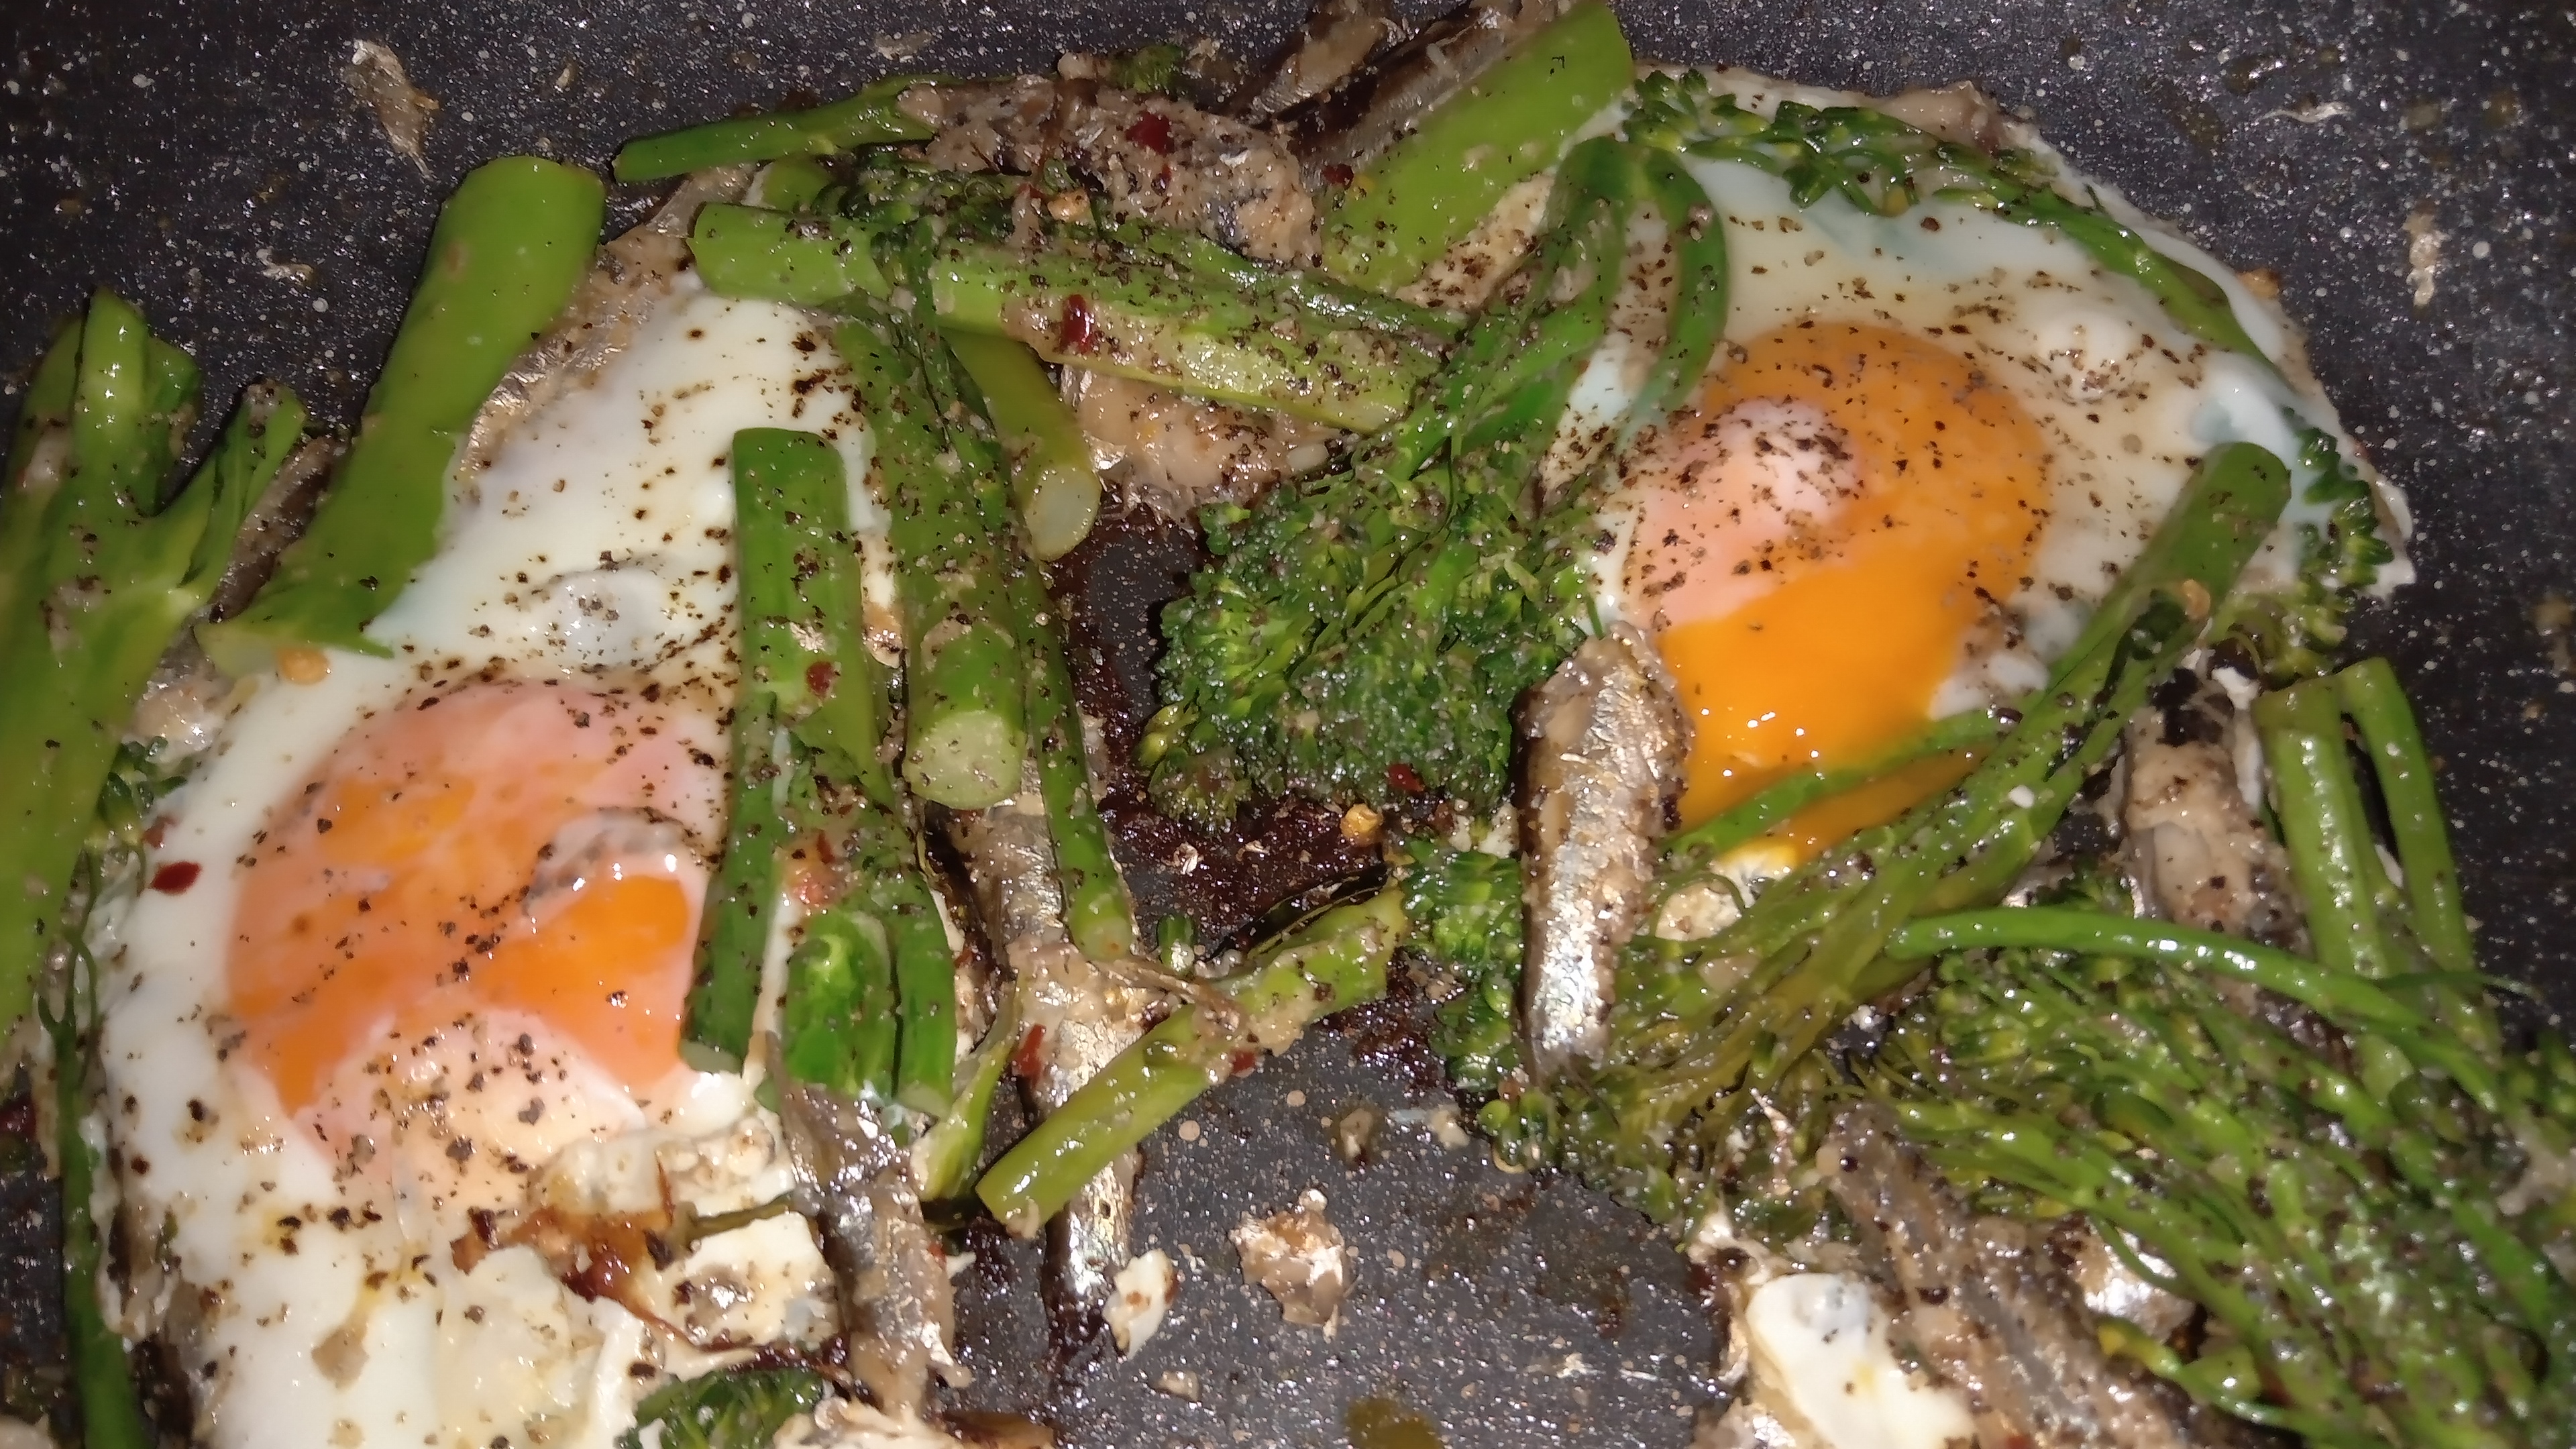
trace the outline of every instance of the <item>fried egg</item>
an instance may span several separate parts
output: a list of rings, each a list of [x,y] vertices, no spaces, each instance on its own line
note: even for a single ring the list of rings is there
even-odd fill
[[[720,831],[732,660],[729,440],[743,426],[800,426],[839,440],[863,480],[865,432],[811,321],[786,308],[716,299],[683,276],[622,354],[517,426],[484,468],[458,470],[437,556],[369,632],[388,657],[336,652],[239,687],[246,696],[156,826],[145,890],[113,928],[104,968],[106,1104],[130,1223],[159,1226],[160,1260],[120,1306],[127,1333],[159,1329],[177,1346],[211,1445],[364,1446],[607,1445],[631,1423],[633,1401],[667,1374],[694,1372],[765,1344],[814,1345],[834,1331],[830,1278],[804,1218],[784,1212],[705,1239],[671,1262],[595,1240],[494,1230],[541,1203],[552,1225],[736,1212],[778,1200],[792,1181],[778,1128],[741,1075],[695,1071],[678,1050],[698,920]]]
[[[1778,178],[1739,162],[1684,158],[1725,225],[1732,285],[1725,338],[1692,405],[1622,449],[1601,515],[1611,544],[1594,562],[1601,613],[1644,629],[1669,671],[1694,730],[1680,810],[1684,826],[1704,821],[1796,770],[1866,764],[1954,711],[2010,702],[2037,686],[2114,579],[2144,544],[2208,448],[2241,439],[2295,461],[2298,429],[2336,424],[2296,359],[2288,326],[2207,256],[2161,233],[2154,242],[2223,284],[2274,367],[2194,340],[2135,281],[2106,272],[2069,239],[1955,202],[1928,201],[1895,218],[1862,211],[1836,195],[1801,209]],[[1931,760],[1788,825],[1768,844],[1794,855],[1899,811],[1965,773],[1965,757]],[[1565,435],[1579,436],[1626,411],[1647,348],[1606,346],[1578,382]],[[1720,72],[1715,81],[1764,113],[1787,97],[1830,106],[1858,100]],[[2297,506],[2249,576],[2285,584],[2297,569]]]

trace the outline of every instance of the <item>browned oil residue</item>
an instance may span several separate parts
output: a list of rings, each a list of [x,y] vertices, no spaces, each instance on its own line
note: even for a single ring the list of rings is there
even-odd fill
[[[1371,1396],[1353,1401],[1345,1411],[1345,1428],[1350,1449],[1446,1449],[1436,1427],[1427,1419],[1392,1398]]]

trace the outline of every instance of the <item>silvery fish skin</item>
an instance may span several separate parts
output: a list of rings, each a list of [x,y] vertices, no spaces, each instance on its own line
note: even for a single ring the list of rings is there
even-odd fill
[[[1266,75],[1259,76],[1223,108],[1227,114],[1258,122],[1339,85],[1385,41],[1398,33],[1399,27],[1386,0],[1316,0],[1294,38]]]
[[[946,1374],[957,1367],[948,1345],[954,1330],[953,1302],[944,1259],[924,1221],[908,1152],[894,1141],[870,1107],[818,1089],[787,1082],[781,1092],[781,1116],[790,1152],[811,1201],[799,1203],[819,1226],[823,1253],[839,1285],[841,1321],[851,1369],[883,1410],[915,1419],[922,1413],[932,1372]]]
[[[1819,1151],[1818,1170],[1906,1306],[1898,1334],[1967,1397],[1983,1449],[2117,1446],[2121,1449],[2168,1449],[2249,1442],[2218,1415],[2197,1410],[2167,1385],[2102,1351],[2080,1295],[2057,1267],[2039,1229],[2016,1220],[1971,1214],[1930,1164],[1898,1135],[1891,1114],[1875,1103],[1845,1108]]]
[[[1583,645],[1526,703],[1523,713],[1525,898],[1529,943],[1522,987],[1526,1037],[1534,1072],[1544,1082],[1571,1060],[1599,1055],[1612,1002],[1615,955],[1642,921],[1670,801],[1678,789],[1689,729],[1673,691],[1641,637],[1623,627]]]
[[[1287,108],[1276,117],[1276,129],[1303,166],[1310,186],[1320,186],[1331,168],[1363,166],[1412,129],[1422,118],[1504,56],[1516,44],[1569,9],[1568,0],[1472,0],[1424,24],[1404,40],[1367,59],[1327,91]]]
[[[1024,1084],[1033,1106],[1042,1114],[1054,1112],[1093,1074],[1143,1033],[1150,997],[1098,970],[1072,946],[1062,923],[1062,902],[1045,815],[1032,778],[1018,796],[987,809],[952,816],[951,838],[966,864],[979,914],[995,949],[1012,972],[1023,1027],[1039,1031],[1036,1075]],[[1099,1329],[1115,1276],[1131,1254],[1135,1154],[1129,1153],[1087,1183],[1047,1229],[1047,1297],[1059,1344],[1087,1343]]]

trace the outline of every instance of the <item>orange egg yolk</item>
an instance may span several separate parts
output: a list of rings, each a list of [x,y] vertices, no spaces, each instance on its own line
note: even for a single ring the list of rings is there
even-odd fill
[[[425,1038],[471,1021],[508,1034],[532,1028],[632,1091],[661,1079],[678,1066],[677,1046],[706,874],[672,819],[712,792],[713,761],[678,737],[669,719],[634,699],[523,684],[493,684],[413,700],[357,728],[267,823],[246,871],[227,963],[231,1001],[249,1061],[269,1078],[289,1113],[310,1109],[349,1062],[389,1060]]]
[[[2020,586],[2044,521],[2045,450],[2041,433],[2015,399],[1970,361],[1933,341],[1878,326],[1806,322],[1770,332],[1737,349],[1706,388],[1697,414],[1680,417],[1625,470],[1643,498],[1623,585],[1674,678],[1694,729],[1680,814],[1686,826],[1708,819],[1794,770],[1863,763],[1925,725],[1938,689],[1959,666],[1966,637]]]

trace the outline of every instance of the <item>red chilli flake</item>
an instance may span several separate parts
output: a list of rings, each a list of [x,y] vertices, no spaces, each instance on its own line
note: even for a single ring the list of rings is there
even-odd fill
[[[1260,1060],[1259,1053],[1248,1050],[1239,1050],[1233,1054],[1231,1061],[1231,1075],[1240,1076],[1252,1071]]]
[[[154,873],[149,882],[149,888],[158,892],[175,895],[186,892],[198,879],[202,872],[202,865],[191,861],[173,861],[161,865]]]
[[[1386,773],[1391,787],[1409,795],[1419,795],[1425,791],[1426,784],[1416,770],[1407,763],[1397,762],[1389,766]]]
[[[1062,306],[1055,339],[1057,351],[1068,354],[1087,355],[1095,351],[1098,344],[1097,329],[1090,304],[1081,293],[1068,295]]]
[[[1042,1024],[1033,1024],[1026,1031],[1012,1057],[1011,1066],[1014,1075],[1024,1080],[1035,1079],[1042,1066],[1040,1054],[1045,1032]]]
[[[1341,163],[1332,163],[1323,168],[1322,177],[1328,185],[1336,187],[1348,187],[1354,179],[1355,173],[1351,166]]]
[[[829,661],[817,661],[810,664],[805,673],[806,686],[809,693],[817,698],[828,696],[837,680],[837,667]]]
[[[1167,116],[1147,110],[1124,132],[1126,139],[1159,155],[1169,155],[1173,147],[1173,136],[1171,123]]]

